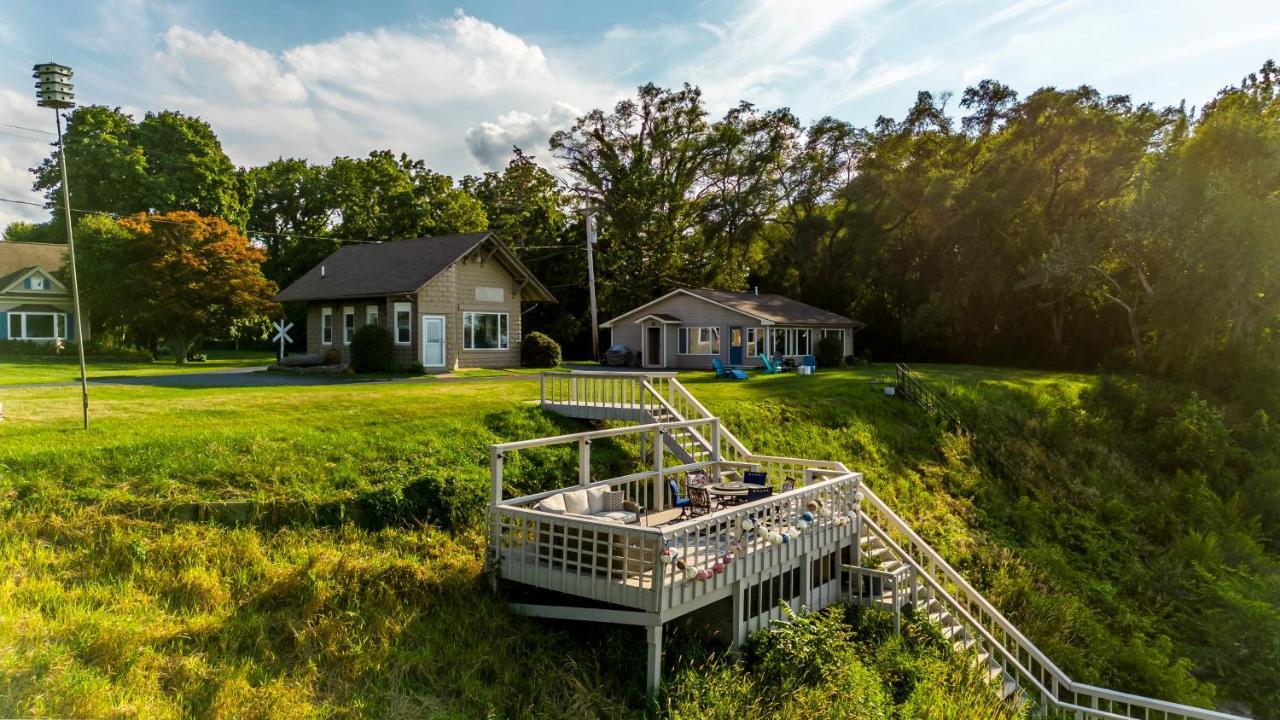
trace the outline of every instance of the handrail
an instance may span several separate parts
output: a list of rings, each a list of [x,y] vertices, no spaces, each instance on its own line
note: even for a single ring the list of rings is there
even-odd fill
[[[646,380],[641,383],[643,389],[651,393],[661,408],[671,414],[672,418],[683,418],[682,414],[677,411],[657,390],[651,383]],[[696,430],[691,425],[688,430],[695,440],[703,446],[706,452],[712,452],[711,444]],[[705,414],[704,416],[695,420],[706,422],[715,418],[709,414]]]
[[[1242,720],[1239,716],[1096,687],[1075,682],[1027,638],[930,546],[863,483],[864,499],[887,518],[895,529],[905,534],[912,544],[929,562],[923,564],[890,538],[886,538],[892,552],[901,560],[920,570],[923,577],[932,585],[938,584],[928,567],[937,568],[964,593],[966,599],[979,607],[982,613],[990,617],[1002,631],[1012,638],[1016,646],[1048,671],[1060,689],[1057,693],[1047,690],[1034,673],[1015,658],[1015,664],[1043,691],[1041,700],[1060,709],[1084,712],[1088,716],[1103,718],[1132,716],[1107,714],[1101,710],[1062,701],[1059,696],[1064,688],[1074,696],[1084,695],[1096,700],[1119,702],[1165,713],[1167,720],[1176,720],[1167,713],[1174,713],[1189,720]],[[971,619],[971,614],[947,592],[946,596],[955,609]],[[1009,654],[1003,643],[994,640],[984,625],[978,623],[981,631],[1000,647],[1002,654]],[[864,511],[861,518],[877,530],[880,526]]]

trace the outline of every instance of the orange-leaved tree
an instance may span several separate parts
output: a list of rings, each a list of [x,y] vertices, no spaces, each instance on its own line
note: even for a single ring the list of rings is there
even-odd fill
[[[82,256],[78,263],[90,308],[100,321],[123,331],[135,340],[164,341],[179,364],[185,363],[189,352],[202,339],[228,337],[247,325],[260,325],[280,307],[271,300],[277,289],[260,271],[265,254],[225,220],[185,211],[155,215],[139,214],[114,221],[101,217],[81,223],[85,226]]]

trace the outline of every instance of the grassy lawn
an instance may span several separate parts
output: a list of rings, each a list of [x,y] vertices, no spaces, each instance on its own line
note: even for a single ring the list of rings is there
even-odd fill
[[[272,353],[257,351],[210,351],[207,362],[179,365],[167,359],[152,363],[108,362],[89,359],[87,363],[87,374],[90,379],[116,377],[161,375],[263,366],[271,364],[275,357]],[[79,381],[79,366],[74,356],[68,357],[47,358],[0,356],[0,386],[9,385],[75,381]]]
[[[642,698],[643,636],[637,629],[533,622],[517,617],[485,590],[479,518],[488,494],[487,446],[494,442],[570,432],[581,426],[537,410],[538,381],[503,373],[503,379],[267,388],[99,387],[90,431],[79,430],[78,394],[73,387],[4,390],[5,416],[0,432],[0,716],[277,717],[791,717],[830,716],[833,708],[861,708],[853,717],[998,717],[999,711],[978,706],[970,679],[930,645],[927,627],[894,639],[875,618],[855,619],[857,646],[818,685],[750,665],[747,672],[675,631],[668,651],[668,694],[654,707]],[[1213,693],[1191,676],[1195,620],[1152,609],[1151,596],[1169,584],[1144,533],[1153,519],[1175,514],[1116,428],[1086,414],[1100,383],[1093,375],[925,365],[917,369],[985,424],[981,428],[1026,474],[1015,482],[987,477],[967,442],[933,426],[911,404],[884,396],[879,380],[893,377],[891,364],[809,375],[754,376],[747,382],[718,381],[708,372],[683,373],[680,379],[752,449],[765,453],[844,460],[1078,680],[1200,703]],[[364,508],[364,516],[316,515],[281,527],[192,522],[152,511],[167,504],[228,501]],[[576,456],[567,448],[507,460],[515,492],[553,485],[576,475]],[[592,451],[602,476],[627,466],[629,448],[602,443]],[[810,668],[800,653],[822,640],[787,641],[783,664]],[[936,715],[948,697],[962,709]]]

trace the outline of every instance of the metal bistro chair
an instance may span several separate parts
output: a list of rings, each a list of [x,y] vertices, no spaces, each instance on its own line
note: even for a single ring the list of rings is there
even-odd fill
[[[794,489],[796,485],[795,479],[789,477],[783,480],[785,481],[782,484],[780,492],[787,492]]]
[[[688,488],[690,508],[690,517],[696,517],[708,514],[712,512],[712,503],[710,493],[707,487],[703,486],[692,486]]]

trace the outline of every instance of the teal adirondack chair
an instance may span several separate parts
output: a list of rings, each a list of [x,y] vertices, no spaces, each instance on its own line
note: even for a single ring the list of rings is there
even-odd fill
[[[725,367],[719,358],[713,358],[713,367],[716,373],[716,378],[744,380],[748,379],[746,373],[739,369],[730,369]]]
[[[759,354],[758,356],[763,364],[763,374],[776,374],[782,372],[781,368],[775,363],[765,354]]]

